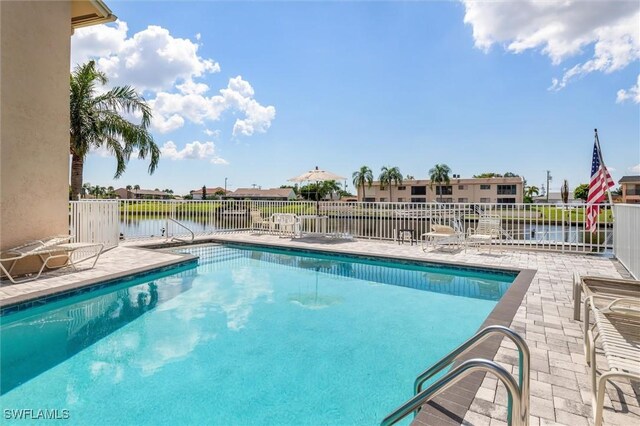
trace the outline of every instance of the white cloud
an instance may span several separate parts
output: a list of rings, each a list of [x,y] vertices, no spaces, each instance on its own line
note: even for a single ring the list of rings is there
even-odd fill
[[[154,114],[151,123],[151,129],[163,134],[176,130],[184,125],[184,118],[178,114],[174,114],[166,118],[159,114]]]
[[[255,92],[251,85],[239,76],[230,79],[226,88],[220,90],[218,95],[208,97],[201,93],[196,93],[190,88],[184,88],[183,93],[158,92],[155,99],[149,100],[155,115],[166,117],[176,114],[180,114],[192,122],[201,124],[207,121],[218,121],[223,113],[228,110],[244,114],[243,118],[236,119],[233,129],[233,136],[241,135],[250,136],[256,132],[263,133],[269,128],[276,112],[275,107],[262,105],[253,98]]]
[[[220,130],[211,130],[207,128],[203,132],[208,136],[212,137],[216,139],[220,137],[221,133]]]
[[[561,78],[553,79],[550,90],[560,90],[572,79],[591,72],[598,71],[608,73],[619,70],[640,59],[640,3],[636,1],[598,1],[576,0],[552,1],[527,0],[513,1],[490,1],[462,0],[466,9],[464,22],[471,25],[476,47],[488,51],[493,44],[501,43],[508,52],[521,53],[530,49],[539,49],[556,65],[570,57],[581,54],[586,47],[593,45],[593,53],[590,59],[567,70]]]
[[[72,64],[81,63],[91,58],[98,58],[97,64],[110,78],[112,84],[116,85],[129,84],[140,90],[166,90],[171,88],[179,81],[188,81],[206,74],[220,71],[220,66],[215,61],[198,56],[198,44],[188,39],[174,38],[166,28],[151,25],[127,39],[128,26],[125,22],[119,21],[114,25],[102,25],[77,29],[72,38]]]
[[[240,76],[230,78],[227,87],[219,90],[219,94],[207,96],[210,86],[195,80],[205,78],[207,74],[219,72],[221,67],[215,61],[198,56],[200,33],[195,34],[195,41],[173,37],[167,29],[152,25],[128,38],[128,27],[126,22],[118,21],[113,24],[96,26],[78,29],[72,37],[72,64],[83,63],[90,59],[96,59],[99,68],[108,75],[110,85],[130,85],[141,91],[146,91],[146,98],[153,111],[152,130],[159,133],[168,133],[184,126],[187,121],[198,124],[221,120],[222,114],[227,111],[237,114],[232,131],[234,136],[242,135],[247,136],[267,131],[275,117],[275,107],[263,106],[254,98],[255,92],[251,84]]]
[[[173,160],[200,160],[209,159],[212,164],[228,164],[227,161],[219,157],[216,153],[214,142],[202,142],[196,141],[189,143],[187,143],[183,149],[179,150],[176,144],[172,141],[167,141],[160,149],[163,158],[167,158]]]
[[[638,164],[634,166],[628,168],[629,171],[640,174],[640,164]]]
[[[640,103],[640,73],[637,78],[636,84],[627,90],[622,89],[617,92],[616,102],[621,103],[630,100],[635,103]]]

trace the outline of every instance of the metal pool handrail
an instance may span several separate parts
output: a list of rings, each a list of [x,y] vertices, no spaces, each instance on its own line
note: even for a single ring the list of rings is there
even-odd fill
[[[518,384],[521,391],[520,395],[521,399],[520,404],[521,410],[520,417],[527,419],[528,425],[529,409],[530,364],[530,354],[528,346],[522,337],[512,330],[506,327],[498,325],[493,325],[484,328],[429,368],[417,376],[414,385],[414,390],[415,394],[420,394],[424,383],[452,363],[458,358],[488,338],[495,334],[501,334],[513,341],[519,352],[519,377]]]
[[[515,411],[517,415],[518,419],[515,424],[529,424],[529,372],[531,365],[531,357],[527,344],[522,337],[511,329],[500,325],[491,325],[482,329],[439,361],[421,373],[416,378],[414,386],[414,391],[416,396],[423,394],[422,390],[422,386],[425,382],[450,365],[461,356],[490,337],[494,334],[501,334],[511,339],[518,349],[519,354],[518,365],[518,391],[517,411],[513,410],[511,394],[509,400],[509,422],[511,425],[512,413]],[[440,383],[447,375],[445,375],[428,388],[430,389]],[[415,409],[416,412],[420,410],[421,403]],[[435,395],[430,396],[432,399]],[[394,423],[400,419],[399,417]]]
[[[167,237],[168,239],[169,221],[175,223],[189,232],[191,236],[190,241],[187,242],[192,242],[194,241],[195,235],[193,231],[185,225],[182,223],[172,218],[168,218],[167,221],[166,231],[167,233]],[[172,241],[186,242],[188,241],[178,238],[173,236]]]
[[[528,416],[524,420],[520,415],[523,410],[520,405],[521,397],[521,390],[512,375],[496,362],[483,359],[472,359],[464,362],[431,385],[428,388],[416,395],[383,419],[380,426],[389,426],[396,423],[450,387],[470,374],[477,371],[484,371],[496,375],[503,383],[507,389],[508,393],[509,410],[509,425],[516,426],[524,426],[528,425]],[[516,398],[512,398],[515,394]]]

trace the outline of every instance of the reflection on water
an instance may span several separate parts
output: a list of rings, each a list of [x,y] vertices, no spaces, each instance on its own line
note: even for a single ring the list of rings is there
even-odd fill
[[[75,354],[92,345],[149,311],[190,289],[196,273],[193,269],[160,280],[121,289],[86,300],[76,302],[45,313],[25,318],[19,321],[5,320],[2,325],[0,344],[2,367],[0,386],[0,394],[4,394],[20,384],[62,362]],[[73,299],[86,299],[86,294]],[[96,370],[103,368],[97,365]]]
[[[281,266],[313,270],[320,274],[329,274],[347,278],[362,280],[380,284],[386,284],[411,288],[426,291],[487,300],[499,300],[508,289],[516,274],[498,274],[449,268],[410,265],[398,263],[383,263],[374,260],[352,259],[321,255],[293,255],[289,252],[274,250],[257,250],[215,245],[184,248],[181,252],[194,254],[200,257],[201,271],[211,271],[210,267],[221,261],[231,262],[239,267],[249,258]]]

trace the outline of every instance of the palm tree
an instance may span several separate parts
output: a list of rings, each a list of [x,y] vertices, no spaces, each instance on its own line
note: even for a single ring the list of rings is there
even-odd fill
[[[352,174],[353,183],[356,188],[361,187],[363,196],[361,197],[363,202],[365,198],[365,184],[370,188],[372,184],[373,180],[373,175],[371,169],[365,165],[360,167],[360,169]]]
[[[447,185],[450,183],[450,179],[449,174],[451,171],[450,167],[445,164],[437,164],[429,170],[429,173],[432,187],[434,183],[437,185],[437,188],[440,188],[443,183]],[[440,190],[440,200],[442,203],[442,190]]]
[[[319,190],[320,194],[320,197],[323,198],[327,195],[331,195],[338,192],[341,188],[339,184],[334,180],[328,180],[330,181],[325,181],[321,183]]]
[[[127,185],[126,188],[126,189],[130,191],[132,188],[132,186],[131,185]]]
[[[136,184],[137,185],[134,185],[133,189],[135,190],[139,190],[141,189],[140,185]]]
[[[85,196],[86,195],[91,194],[93,186],[88,182],[87,182],[82,185],[83,192]],[[75,197],[76,200],[79,197]]]
[[[122,176],[133,149],[138,149],[138,157],[143,159],[150,154],[149,174],[153,173],[158,165],[160,151],[148,130],[152,115],[151,110],[142,97],[131,86],[115,87],[102,94],[96,94],[96,83],[103,85],[108,81],[104,73],[96,69],[94,60],[85,64],[77,66],[71,75],[70,82],[70,152],[72,156],[71,178],[72,194],[76,199],[82,186],[84,161],[88,152],[93,148],[104,147],[116,157],[117,163],[115,178]],[[138,112],[142,114],[141,124],[135,124],[122,117],[121,113],[133,114]]]
[[[538,187],[534,185],[535,186],[526,186],[524,192],[524,201],[528,203],[532,203],[533,201],[533,196],[535,195],[539,195],[540,191]]]
[[[390,203],[392,200],[392,184],[394,183],[398,185],[402,184],[403,176],[400,172],[399,168],[395,166],[391,167],[383,166],[381,169],[381,173],[379,177],[379,180],[383,186],[388,186],[390,194],[389,201]]]

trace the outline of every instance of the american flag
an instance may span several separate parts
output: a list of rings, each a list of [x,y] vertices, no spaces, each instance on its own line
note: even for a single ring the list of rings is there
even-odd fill
[[[600,208],[599,204],[605,200],[607,191],[615,185],[613,180],[602,160],[597,132],[596,130],[593,152],[591,176],[587,201],[586,214],[586,219],[585,228],[587,232],[595,232]]]

